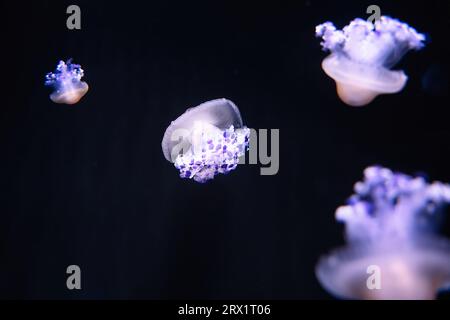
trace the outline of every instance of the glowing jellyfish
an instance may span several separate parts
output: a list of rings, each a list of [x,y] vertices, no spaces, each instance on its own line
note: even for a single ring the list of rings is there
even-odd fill
[[[84,76],[84,72],[80,65],[72,64],[70,59],[66,63],[63,60],[58,63],[55,73],[47,73],[46,78],[45,85],[54,87],[54,92],[50,96],[51,100],[56,103],[71,104],[75,104],[85,95],[89,88],[86,82],[80,80]]]
[[[237,167],[240,157],[248,150],[250,130],[243,125],[239,110],[234,103],[226,99],[218,99],[206,102],[196,107],[188,109],[166,129],[162,142],[162,149],[165,157],[168,161],[173,162],[175,166],[180,172],[180,177],[193,179],[198,182],[203,183],[213,178],[220,173],[225,175]]]
[[[402,57],[410,49],[421,49],[424,45],[425,36],[406,24],[387,16],[383,16],[373,24],[367,21],[357,18],[341,30],[337,30],[332,22],[327,22],[316,27],[316,36],[324,39],[321,43],[323,49],[332,52],[322,63],[322,67],[326,74],[335,80],[338,94],[342,101],[351,106],[362,106],[368,104],[379,94],[389,94],[396,93],[402,90],[406,83],[407,77],[403,71],[396,71],[390,70]]]
[[[322,286],[331,293],[340,298],[365,299],[433,299],[438,290],[450,285],[450,242],[434,233],[439,211],[444,204],[450,202],[450,186],[439,182],[429,184],[421,177],[414,178],[403,174],[395,173],[388,169],[379,167],[369,167],[364,171],[365,180],[355,184],[355,194],[349,200],[347,205],[337,208],[336,219],[345,223],[347,245],[320,259],[316,269],[316,274]],[[368,281],[372,281],[370,272],[373,267],[378,269],[379,287],[372,287]]]

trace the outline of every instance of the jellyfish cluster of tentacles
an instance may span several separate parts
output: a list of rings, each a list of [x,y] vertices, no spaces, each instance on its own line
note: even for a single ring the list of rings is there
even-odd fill
[[[45,84],[48,85],[53,85],[56,83],[77,82],[81,80],[84,75],[84,71],[79,64],[73,64],[70,59],[67,62],[59,61],[55,72],[51,72],[46,75],[46,79]]]
[[[450,186],[439,182],[427,183],[423,176],[413,177],[400,173],[395,173],[389,169],[375,166],[367,168],[364,172],[364,180],[355,184],[355,193],[348,201],[347,205],[339,207],[336,212],[337,220],[345,223],[347,240],[356,242],[360,241],[366,244],[388,241],[393,245],[401,241],[411,241],[410,237],[419,231],[414,229],[421,223],[425,224],[426,220],[445,204],[450,202]]]
[[[180,172],[180,177],[185,178],[193,178],[195,181],[203,183],[214,178],[218,174],[226,174],[233,170],[237,167],[240,158],[248,148],[250,131],[248,128],[244,128],[235,130],[231,125],[229,128],[214,135],[209,135],[204,132],[200,132],[200,139],[195,148],[192,148],[186,153],[178,155],[175,161],[175,166]]]

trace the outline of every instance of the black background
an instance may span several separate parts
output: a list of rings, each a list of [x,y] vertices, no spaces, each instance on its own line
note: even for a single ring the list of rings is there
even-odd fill
[[[34,1],[30,3],[11,1],[1,3],[2,99],[0,103],[0,298],[101,298],[164,299],[168,298],[275,299],[331,298],[318,284],[313,269],[320,255],[343,243],[342,227],[334,221],[334,211],[352,192],[352,187],[367,166],[377,163],[406,173],[427,172],[431,180],[450,181],[448,61],[449,1],[330,1],[260,2],[120,1]],[[367,17],[366,9],[371,3],[380,6],[383,13],[403,20],[429,36],[425,50],[408,53],[397,66],[411,77],[400,94],[381,96],[364,108],[345,106],[336,95],[334,83],[319,67],[325,54],[314,36],[314,26],[330,19],[340,28],[356,17]],[[230,174],[203,185],[179,178],[177,171],[162,155],[160,144],[166,126],[187,108],[223,96],[238,104],[245,124],[252,128],[280,128],[280,170],[276,176],[260,176],[260,165],[242,165]],[[45,73],[54,70],[58,60],[72,58],[84,68],[90,90],[77,106],[54,105],[48,97],[50,89],[43,86]],[[82,291],[66,290],[66,266],[77,263],[82,268]],[[82,31],[69,31],[66,27],[66,7],[72,3],[82,7]]]

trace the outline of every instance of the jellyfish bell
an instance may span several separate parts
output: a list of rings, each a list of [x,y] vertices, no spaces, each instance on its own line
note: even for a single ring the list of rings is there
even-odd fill
[[[329,292],[337,297],[347,299],[382,300],[428,300],[435,299],[437,292],[450,281],[450,244],[439,239],[427,239],[426,243],[404,248],[387,249],[388,245],[384,247],[384,252],[378,251],[372,251],[372,248],[363,246],[354,248],[344,248],[336,250],[320,259],[315,271],[320,284]],[[371,274],[368,269],[371,265],[379,268],[380,288],[370,288],[367,283]]]
[[[387,69],[359,64],[355,64],[347,58],[332,54],[322,62],[322,67],[326,74],[335,80],[338,95],[343,102],[351,106],[363,106],[368,104],[374,100],[380,94],[385,94],[396,93],[402,90],[406,83],[407,77],[403,71],[391,71]]]
[[[355,184],[355,193],[349,200],[347,205],[339,207],[336,212],[336,219],[345,223],[345,232],[347,245],[321,258],[316,267],[316,275],[322,286],[336,297],[354,299],[434,299],[438,290],[450,284],[450,241],[436,234],[434,228],[442,207],[445,203],[450,203],[450,186],[439,182],[428,184],[423,177],[413,177],[393,172],[386,168],[370,167],[365,170],[365,180]],[[368,268],[375,265],[379,271],[379,287],[370,287],[368,283],[371,276]]]
[[[223,98],[205,102],[195,107],[189,108],[182,115],[172,122],[170,126],[166,129],[162,142],[162,150],[167,161],[175,162],[176,157],[187,148],[177,149],[175,146],[181,142],[176,138],[182,138],[185,145],[191,146],[191,133],[194,128],[196,133],[201,132],[203,128],[210,133],[215,129],[219,130],[228,128],[232,126],[237,129],[243,127],[242,119],[239,110],[235,104],[229,100]],[[180,133],[180,137],[176,136]]]
[[[368,104],[379,95],[397,93],[403,89],[408,79],[403,71],[390,70],[403,56],[409,50],[422,48],[425,36],[417,32],[406,24],[392,18],[383,16],[373,24],[359,18],[354,20],[342,30],[337,30],[331,22],[324,23],[316,27],[316,36],[324,39],[321,43],[323,49],[332,52],[322,63],[322,67],[326,74],[335,80],[338,95],[344,103],[353,106],[362,106]]]
[[[172,122],[165,132],[161,144],[163,153],[166,159],[174,164],[179,171],[182,178],[191,178],[198,182],[206,182],[219,173],[225,174],[236,168],[240,158],[248,147],[250,130],[244,126],[239,110],[234,103],[226,99],[217,99],[206,102],[195,107],[187,109],[182,115]]]
[[[80,101],[80,100],[87,92],[89,88],[86,82],[82,82],[73,85],[69,85],[57,90],[50,95],[50,98],[53,102],[61,104],[75,104]]]
[[[60,61],[54,73],[48,73],[46,76],[46,80],[45,85],[54,87],[54,90],[50,96],[50,98],[53,102],[61,104],[70,104],[68,105],[76,104],[86,94],[89,89],[88,83],[81,81],[81,79],[84,75],[84,71],[80,65],[72,64],[71,60],[66,61],[68,62]]]

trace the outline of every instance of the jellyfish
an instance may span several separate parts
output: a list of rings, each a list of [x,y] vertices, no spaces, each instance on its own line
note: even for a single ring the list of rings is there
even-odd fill
[[[355,184],[354,188],[355,194],[349,198],[347,205],[338,208],[335,215],[337,220],[345,224],[346,246],[336,250],[325,256],[321,257],[316,267],[316,276],[323,287],[336,297],[350,299],[434,299],[438,291],[450,287],[450,242],[438,232],[439,219],[442,215],[444,205],[450,201],[450,185],[439,182],[428,183],[423,177],[415,177],[393,172],[386,168],[374,166],[364,170],[364,180]],[[376,288],[369,282],[374,265],[378,269],[379,283]]]
[[[69,104],[76,104],[87,92],[89,88],[86,82],[81,81],[81,79],[84,75],[84,71],[80,65],[72,64],[72,60],[70,58],[67,62],[59,61],[55,73],[50,72],[46,76],[45,85],[52,86],[54,90],[50,97],[51,100],[56,103]]]
[[[219,174],[226,174],[237,168],[240,157],[248,150],[250,130],[244,126],[239,110],[234,103],[226,99],[216,99],[201,104],[193,108],[189,108],[166,129],[162,142],[162,149],[166,160],[172,162],[179,171],[181,178],[193,179],[197,182],[202,183],[212,179]]]
[[[343,102],[351,106],[363,106],[368,104],[380,94],[392,94],[401,91],[405,85],[408,78],[402,70],[390,70],[403,56],[409,50],[413,49],[418,50],[424,46],[425,37],[407,24],[386,16],[383,16],[373,24],[367,21],[357,18],[341,30],[337,30],[333,23],[326,22],[316,27],[316,36],[321,37],[323,50],[332,52],[329,56],[323,60],[322,67],[326,74],[335,80],[338,95]]]

